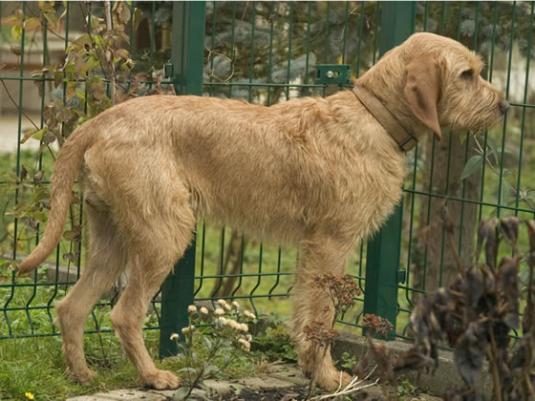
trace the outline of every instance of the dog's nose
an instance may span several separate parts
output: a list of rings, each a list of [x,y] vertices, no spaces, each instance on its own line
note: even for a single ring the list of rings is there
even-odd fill
[[[509,109],[510,105],[507,101],[503,100],[501,101],[500,101],[498,106],[502,114],[505,114],[508,109]]]

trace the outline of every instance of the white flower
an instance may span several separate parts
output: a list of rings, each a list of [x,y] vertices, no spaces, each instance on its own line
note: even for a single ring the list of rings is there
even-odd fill
[[[251,343],[245,339],[244,338],[240,338],[238,341],[238,342],[242,348],[242,349],[246,351],[250,351],[251,345]]]
[[[176,341],[175,340],[179,339],[179,335],[176,333],[172,333],[170,337],[171,342],[172,341]]]
[[[199,310],[200,314],[204,315],[208,315],[209,313],[208,309],[207,308],[203,306],[203,308],[202,306]]]
[[[252,320],[255,320],[256,318],[255,314],[248,310],[245,310],[243,313],[244,316]]]
[[[238,302],[237,301],[233,301],[232,304],[233,307],[237,310],[239,310],[240,306]]]
[[[217,319],[217,321],[218,325],[222,327],[226,327],[230,328],[234,330],[238,330],[237,327],[237,325],[239,325],[235,320],[226,318],[225,317],[221,317]]]
[[[226,324],[226,326],[231,328],[235,330],[236,330],[237,324],[238,324],[235,320],[231,319],[227,319]]]
[[[238,324],[237,330],[239,331],[248,332],[249,329],[247,324],[243,323],[244,324]]]
[[[182,334],[186,335],[193,332],[195,328],[195,326],[193,325],[192,325],[182,328]]]
[[[197,307],[194,305],[189,305],[187,310],[189,314],[193,314],[197,313]]]
[[[248,340],[247,341],[251,342],[253,338],[251,334],[248,334],[244,337]]]
[[[214,315],[219,316],[223,316],[225,313],[225,311],[221,308],[219,307],[215,309],[214,314]]]
[[[229,323],[229,327],[230,327],[235,330],[239,331],[240,329],[240,323],[236,322],[238,321],[232,320]]]
[[[222,299],[220,299],[216,301],[217,304],[224,309],[224,310],[229,311],[231,310],[231,306],[224,300]]]

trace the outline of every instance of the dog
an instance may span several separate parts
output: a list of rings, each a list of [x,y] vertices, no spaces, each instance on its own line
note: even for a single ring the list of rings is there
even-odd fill
[[[130,278],[111,314],[112,324],[129,359],[133,362],[145,384],[161,390],[179,387],[181,381],[171,372],[157,369],[144,344],[141,327],[150,301],[189,244],[198,219],[227,224],[259,238],[297,244],[300,250],[293,295],[294,309],[293,332],[299,363],[305,374],[314,377],[320,386],[330,391],[350,378],[335,368],[330,352],[322,352],[303,335],[304,328],[319,316],[330,323],[335,315],[326,294],[312,284],[315,276],[326,272],[343,275],[347,256],[358,241],[366,239],[379,229],[401,198],[401,188],[405,173],[405,151],[430,132],[440,140],[442,129],[481,131],[494,125],[509,107],[501,94],[479,75],[484,65],[480,57],[452,39],[429,33],[417,33],[390,51],[354,83],[355,87],[324,98],[299,98],[267,107],[236,100],[190,96],[151,96],[132,99],[107,110],[82,125],[68,138],[57,157],[52,180],[48,222],[41,242],[19,266],[20,274],[29,272],[45,260],[59,242],[71,202],[73,183],[80,176],[85,196],[89,233],[89,260],[78,282],[56,306],[66,362],[70,374],[82,383],[95,376],[86,363],[83,348],[84,323],[93,306],[125,270]]]

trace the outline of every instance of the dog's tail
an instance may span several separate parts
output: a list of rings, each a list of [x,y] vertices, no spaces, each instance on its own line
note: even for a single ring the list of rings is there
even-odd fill
[[[92,137],[90,127],[91,123],[86,123],[75,131],[67,140],[61,148],[56,159],[51,183],[50,210],[48,214],[48,221],[42,239],[34,250],[20,263],[18,271],[19,275],[27,273],[34,269],[48,257],[60,240],[67,217],[68,211],[73,197],[72,188],[76,179],[79,174],[84,154],[90,145]]]

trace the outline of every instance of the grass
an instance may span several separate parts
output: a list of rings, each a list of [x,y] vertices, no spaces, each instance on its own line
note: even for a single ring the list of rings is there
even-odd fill
[[[0,401],[13,401],[26,400],[25,393],[31,391],[37,401],[60,401],[73,396],[117,389],[135,387],[140,385],[134,368],[121,351],[118,339],[111,334],[94,334],[85,336],[85,346],[88,363],[97,374],[96,379],[87,385],[77,384],[66,375],[61,348],[60,337],[8,340],[0,342]],[[158,331],[145,331],[146,344],[158,367],[176,372],[185,366],[181,358],[167,358],[162,361],[157,360],[158,348]],[[248,358],[240,358],[230,364],[220,378],[236,378],[251,375],[257,365],[258,356],[253,354]],[[202,355],[203,350],[200,346],[199,351]]]
[[[25,400],[25,392],[32,392],[37,400],[61,400],[74,395],[85,394],[125,387],[131,387],[137,384],[134,368],[119,351],[118,341],[109,335],[100,335],[103,345],[103,349],[98,349],[97,335],[86,335],[86,340],[88,359],[92,361],[98,375],[95,381],[88,386],[84,386],[74,383],[65,373],[65,367],[62,357],[60,337],[22,339],[2,341],[0,345],[0,399],[8,401]],[[146,336],[149,344],[154,344],[153,332]]]
[[[89,365],[97,374],[96,379],[87,385],[80,385],[70,379],[66,373],[61,348],[61,340],[59,336],[0,340],[0,401],[13,401],[26,400],[26,393],[32,393],[37,401],[60,401],[73,396],[113,390],[113,389],[139,387],[140,383],[135,369],[122,352],[118,339],[111,333],[85,334],[84,341],[86,357]],[[232,379],[254,375],[257,370],[265,369],[266,356],[271,360],[283,358],[296,359],[289,342],[289,336],[284,326],[278,321],[271,319],[265,332],[256,333],[255,338],[259,351],[254,351],[249,354],[236,353],[231,348],[220,354],[218,358],[208,362],[220,369],[214,376],[221,379]],[[158,359],[159,334],[158,330],[144,330],[144,337],[148,350],[158,367],[178,373],[185,365],[184,359],[179,356],[167,358],[162,361]],[[194,350],[199,356],[196,360],[207,361],[207,351],[205,342],[197,335],[194,341]],[[103,329],[109,329],[110,325],[107,313],[97,308],[95,315]],[[155,315],[150,315],[146,321],[153,319]],[[229,352],[233,353],[229,364]],[[253,333],[257,329],[251,326]]]

